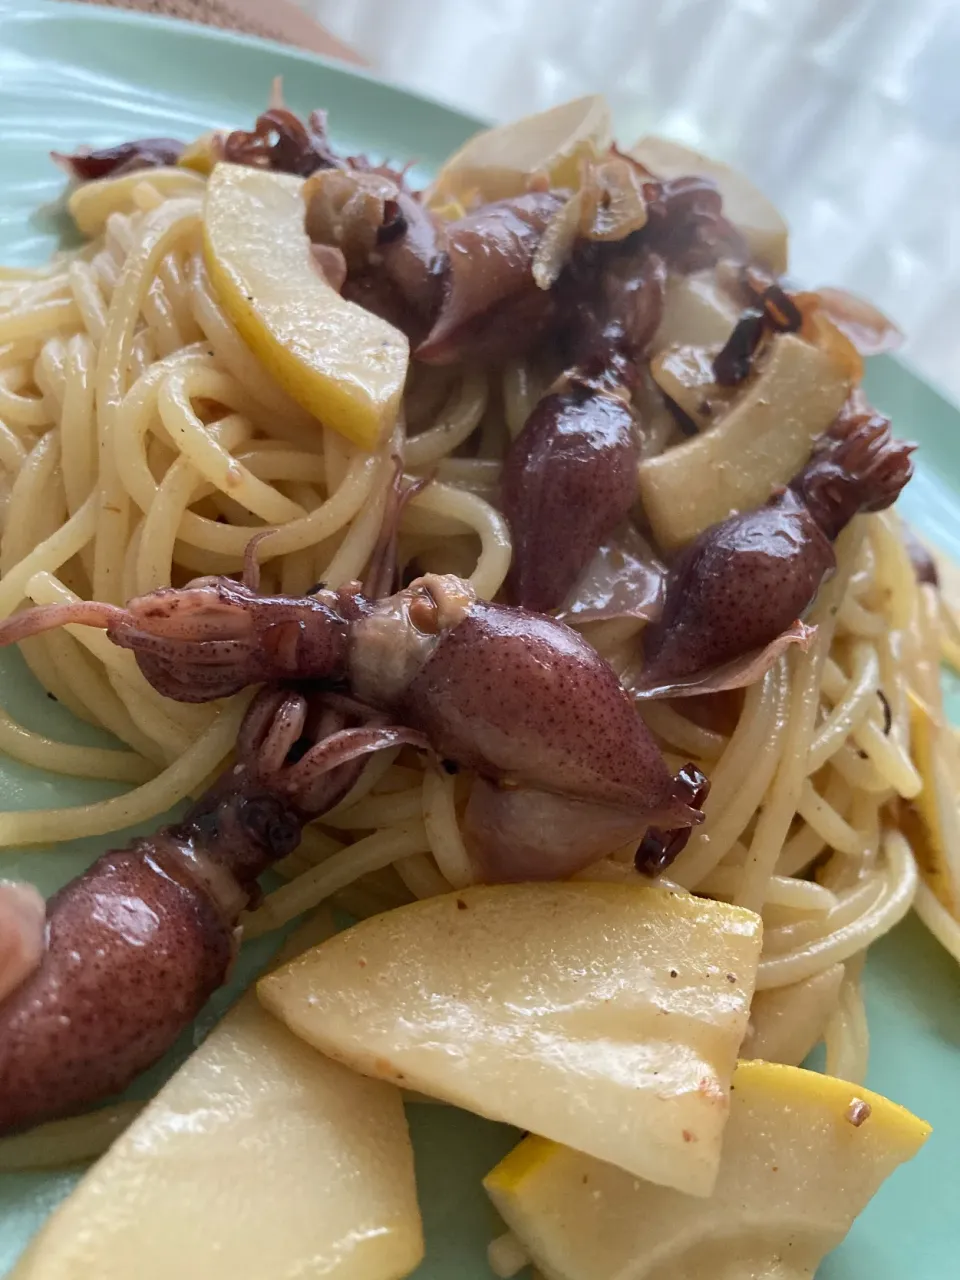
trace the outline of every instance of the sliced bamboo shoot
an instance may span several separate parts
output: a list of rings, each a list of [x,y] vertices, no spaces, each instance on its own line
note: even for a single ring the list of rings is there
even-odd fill
[[[260,982],[261,1000],[295,1032],[324,1052],[361,1071],[564,1142],[645,1177],[704,1196],[713,1186],[728,1107],[728,1085],[745,1028],[760,943],[760,919],[743,909],[652,888],[579,882],[483,886],[428,899],[362,922]]]
[[[650,348],[655,353],[674,345],[685,344],[703,347],[721,347],[727,340],[744,309],[719,280],[715,271],[711,269],[686,275],[670,274],[666,286],[662,319]]]
[[[788,483],[808,459],[814,442],[832,423],[851,390],[847,372],[825,352],[793,334],[781,334],[774,340],[763,367],[709,430],[639,465],[640,496],[658,542],[664,550],[679,547],[735,511],[752,509],[763,505],[777,486]]]
[[[241,1000],[93,1168],[48,1221],[15,1270],[17,1280],[169,1280],[203,1275],[204,1280],[285,1280],[322,1276],[327,1280],[400,1280],[416,1267],[424,1254],[412,1155],[400,1093],[395,1087],[356,1075],[316,1053],[263,1010],[252,991]]]
[[[698,1199],[640,1181],[603,1163],[535,1137],[525,1139],[484,1179],[488,1195],[547,1280],[810,1280],[824,1255],[842,1241],[853,1221],[888,1176],[917,1153],[931,1131],[927,1124],[883,1097],[828,1076],[767,1062],[742,1062],[734,1075],[731,1113],[716,1190],[710,1199]]]

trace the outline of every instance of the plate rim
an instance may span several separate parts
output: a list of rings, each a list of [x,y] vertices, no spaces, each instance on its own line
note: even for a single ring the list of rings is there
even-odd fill
[[[0,34],[5,25],[56,22],[66,17],[92,25],[166,30],[194,40],[271,52],[306,65],[320,66],[335,75],[362,81],[376,88],[383,88],[430,109],[443,111],[476,131],[490,126],[494,122],[467,111],[439,95],[432,95],[406,86],[374,69],[269,38],[181,18],[70,0],[0,0]]]

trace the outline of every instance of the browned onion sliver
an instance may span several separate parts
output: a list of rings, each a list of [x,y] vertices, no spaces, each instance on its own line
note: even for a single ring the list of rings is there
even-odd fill
[[[651,700],[720,692],[744,687],[754,683],[762,677],[788,648],[795,644],[806,652],[816,635],[817,628],[797,621],[762,649],[754,650],[731,661],[676,681],[649,686],[644,686],[642,669],[636,678],[629,677],[624,681],[629,692],[638,700]]]
[[[861,356],[871,356],[895,350],[901,346],[904,339],[901,330],[873,304],[853,294],[841,289],[825,287],[815,291],[823,311],[832,322],[853,344]]]

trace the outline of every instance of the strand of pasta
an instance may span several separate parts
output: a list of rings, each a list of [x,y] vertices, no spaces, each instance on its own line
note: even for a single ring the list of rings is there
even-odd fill
[[[821,673],[832,636],[834,620],[851,573],[862,532],[861,524],[855,521],[841,536],[837,549],[837,570],[833,578],[821,589],[810,618],[817,627],[816,639],[805,654],[789,656],[794,672],[787,726],[788,740],[751,840],[742,884],[734,900],[738,904],[758,911],[762,907],[764,887],[775,866],[796,812],[806,774],[810,743],[819,704]]]
[[[720,863],[751,820],[775,773],[786,735],[789,682],[786,661],[782,658],[762,680],[748,689],[742,714],[724,752],[712,773],[711,790],[704,806],[704,823],[694,833],[672,868],[673,878],[686,887],[693,888]]]
[[[478,371],[470,371],[464,375],[441,412],[439,421],[424,431],[407,439],[403,453],[405,465],[411,469],[425,467],[435,463],[465,442],[477,427],[487,406],[487,377]]]
[[[258,909],[246,918],[243,925],[245,937],[255,937],[278,928],[318,905],[336,892],[370,872],[378,870],[408,856],[427,852],[429,847],[422,820],[410,824],[381,830],[345,848],[303,875],[269,894]]]
[[[199,220],[199,204],[192,200],[171,200],[143,217],[140,239],[127,256],[109,307],[107,323],[99,348],[96,377],[96,401],[98,409],[98,451],[97,532],[94,559],[93,597],[111,603],[122,603],[119,596],[123,552],[129,518],[129,501],[117,473],[114,438],[117,417],[127,389],[127,373],[134,350],[135,325],[158,263],[178,243],[196,231]]]
[[[53,407],[43,394],[30,393],[26,389],[33,380],[33,374],[24,364],[0,371],[0,414],[5,422],[21,433],[29,435],[49,426],[53,422]]]
[[[56,741],[26,728],[17,722],[6,712],[0,709],[0,752],[23,763],[42,769],[50,769],[54,764],[56,773],[71,776],[105,779],[135,783],[145,782],[157,772],[143,757],[129,751],[84,747]]]
[[[666,702],[652,701],[640,704],[640,713],[649,728],[661,738],[675,747],[696,757],[702,762],[712,762],[720,758],[729,741],[723,735],[698,725],[681,714]],[[606,646],[599,644],[591,636],[591,641],[605,657]]]
[[[422,813],[422,791],[420,785],[401,791],[368,796],[339,813],[332,811],[323,816],[323,824],[338,831],[367,830],[398,825],[419,818]]]
[[[419,853],[398,860],[393,864],[399,876],[414,897],[421,899],[439,895],[450,891],[451,886],[438,870],[434,861],[427,854]]]
[[[416,495],[409,505],[426,512],[455,518],[472,528],[480,538],[481,552],[470,580],[481,599],[492,599],[505,580],[509,569],[512,549],[509,527],[503,516],[491,505],[472,494],[462,492],[442,484],[434,483]]]
[[[91,238],[99,236],[104,232],[110,215],[117,212],[129,213],[133,208],[133,191],[145,180],[143,171],[135,171],[107,182],[87,183],[76,186],[68,196],[68,209],[81,232]],[[159,167],[149,171],[149,183],[165,198],[202,197],[206,183],[200,175],[188,169],[179,167]]]
[[[818,883],[804,880],[787,875],[775,875],[770,878],[765,894],[764,907],[772,905],[795,911],[822,913],[835,909],[838,904],[836,895]],[[740,869],[736,867],[719,867],[697,884],[698,892],[717,897],[728,898],[735,894],[740,880]]]
[[[119,796],[92,804],[56,809],[0,812],[0,845],[47,844],[88,836],[100,836],[149,820],[171,808],[195,790],[198,780],[206,779],[221,764],[235,744],[237,731],[253,692],[238,695],[223,706],[208,729],[189,746],[179,759],[145,783]]]
[[[798,950],[779,955],[762,957],[758,972],[756,990],[763,990],[800,981],[835,962],[848,959],[888,931],[906,915],[912,905],[917,886],[917,870],[909,845],[898,831],[888,831],[884,841],[885,867],[881,892],[874,903],[857,919],[845,926],[827,933]]]
[[[59,441],[55,433],[50,432],[36,441],[25,458],[11,487],[7,507],[7,522],[0,550],[0,573],[6,575],[44,540],[44,534],[37,526],[37,520],[45,507],[44,498],[49,494],[51,507],[56,507],[58,495],[56,487],[60,456]]]
[[[829,919],[806,919],[796,920],[767,929],[764,941],[766,953],[772,956],[795,950],[829,932],[835,932],[861,916],[865,911],[876,903],[882,891],[882,882],[880,874],[872,874],[864,877],[854,886],[837,895],[836,905],[830,908]]]
[[[427,840],[437,866],[444,879],[455,888],[462,888],[471,883],[474,878],[468,853],[461,833],[456,809],[455,778],[441,769],[429,765],[424,771],[422,789],[422,813]]]
[[[52,681],[48,675],[40,675],[33,663],[33,655],[28,645],[27,660],[44,686],[54,692],[55,696],[83,719],[104,729],[155,765],[164,766],[169,758],[161,746],[134,721],[130,713],[109,682],[100,666],[76,639],[65,631],[49,633],[29,643],[47,652],[56,672]],[[56,771],[58,762],[53,756],[47,767]],[[67,689],[60,687],[64,681]]]
[[[943,905],[937,898],[929,886],[921,879],[917,886],[914,907],[919,917],[937,940],[960,963],[960,923]]]
[[[371,498],[353,520],[329,562],[319,572],[319,579],[333,589],[338,589],[349,581],[359,580],[380,536],[387,499],[387,494],[394,468],[393,449],[387,448],[381,452],[373,477]],[[395,448],[401,443],[397,438]]]
[[[187,510],[201,482],[200,474],[190,461],[180,455],[172,464],[157,487],[153,500],[145,510],[142,532],[136,560],[135,577],[137,594],[144,594],[171,583],[178,537],[188,537],[196,527],[203,531],[199,517]],[[207,428],[225,448],[234,448],[249,436],[249,423],[234,413]]]
[[[98,515],[95,495],[91,495],[83,504],[58,530],[5,573],[0,581],[0,619],[10,616],[26,595],[27,583],[39,572],[53,573],[95,537]]]
[[[841,697],[836,703],[828,716],[816,731],[810,750],[807,767],[809,773],[816,773],[842,745],[876,703],[876,695],[879,684],[880,663],[876,648],[867,644],[857,644],[854,649],[852,674]]]
[[[825,1070],[827,1074],[854,1083],[863,1083],[866,1079],[869,1050],[869,1033],[860,980],[862,953],[855,957],[847,962],[839,996],[838,1007],[827,1023],[824,1036],[826,1052]]]

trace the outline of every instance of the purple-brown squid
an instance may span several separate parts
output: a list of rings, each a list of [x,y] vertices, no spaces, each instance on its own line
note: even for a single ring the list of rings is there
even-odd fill
[[[708,674],[715,689],[746,683],[728,664],[736,664],[741,676],[752,671],[748,656],[760,654],[791,628],[809,607],[825,577],[835,570],[833,541],[856,514],[890,507],[912,475],[911,445],[892,438],[889,421],[855,395],[799,473],[762,508],[736,514],[704,531],[682,552],[669,571],[663,614],[643,634],[644,664],[633,686],[638,695],[652,697],[703,692]]]
[[[182,590],[165,589],[131,602],[126,610],[89,603],[32,609],[0,626],[0,644],[68,622],[105,626],[113,641],[133,650],[145,675],[162,694],[198,701],[223,696],[256,681],[305,681],[298,686],[268,684],[252,704],[238,738],[236,763],[178,823],[105,855],[48,903],[46,947],[37,970],[0,1003],[0,1130],[80,1108],[120,1088],[159,1057],[225,977],[234,952],[234,931],[241,912],[257,900],[257,875],[297,845],[303,823],[341,798],[366,753],[402,743],[430,752],[447,770],[471,769],[476,775],[462,824],[475,879],[491,881],[565,877],[655,827],[672,832],[698,823],[705,779],[690,765],[674,779],[614,672],[578,634],[554,619],[478,600],[467,582],[428,574],[394,595],[373,600],[352,589],[299,600],[257,596],[251,588],[226,579],[205,579]],[[353,717],[354,725],[329,733],[330,714]]]
[[[646,224],[619,240],[578,241],[556,287],[568,370],[560,384],[536,405],[507,455],[503,476],[503,505],[513,533],[514,553],[508,585],[512,601],[538,611],[558,609],[604,539],[626,520],[637,499],[636,469],[640,456],[643,423],[632,400],[646,364],[647,350],[662,319],[667,270],[689,271],[716,261],[721,252],[736,252],[736,235],[722,215],[720,194],[710,180],[694,177],[662,182],[643,171],[637,178],[645,207]],[[614,163],[636,163],[618,156]]]
[[[252,702],[238,738],[236,762],[178,822],[103,855],[47,902],[44,947],[31,973],[0,1001],[0,1132],[82,1108],[121,1089],[163,1054],[227,977],[236,951],[238,917],[259,898],[258,875],[298,845],[303,824],[333,802],[352,781],[354,762],[372,748],[421,739],[409,731],[369,722],[309,746],[310,700],[298,692],[267,689]]]
[[[469,584],[453,576],[426,575],[395,595],[373,600],[351,589],[298,599],[258,596],[251,588],[224,578],[203,579],[181,590],[164,589],[130,602],[126,609],[89,603],[32,609],[0,626],[0,645],[71,621],[103,626],[114,643],[133,651],[146,678],[163,694],[188,702],[221,697],[258,681],[311,680],[345,691],[353,701],[413,732],[450,766],[471,769],[478,775],[465,816],[465,837],[478,880],[556,878],[573,872],[637,837],[651,824],[672,829],[697,823],[701,814],[687,803],[687,782],[672,778],[654,741],[635,712],[615,673],[576,632],[554,619],[524,610],[477,600]]]

